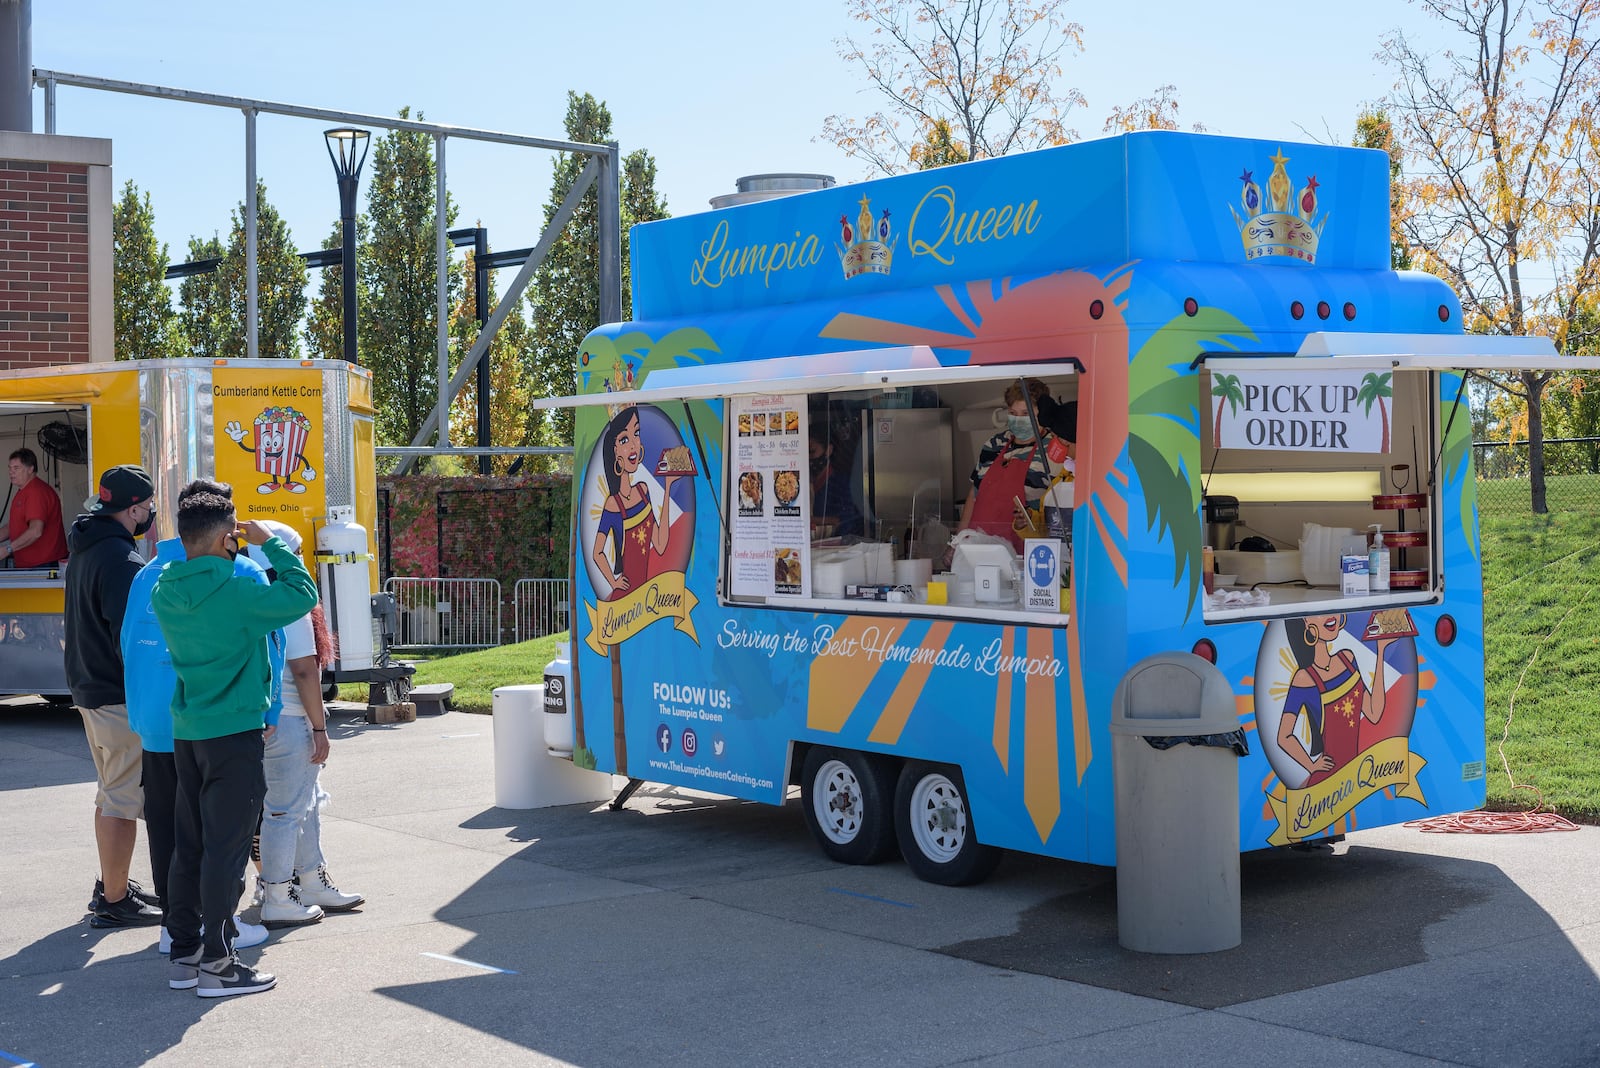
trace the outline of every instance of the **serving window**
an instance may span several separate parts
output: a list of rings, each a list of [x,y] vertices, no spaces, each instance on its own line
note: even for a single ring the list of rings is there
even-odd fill
[[[1007,389],[1023,378],[1043,383],[1031,419],[1043,436],[1023,460],[1030,472],[1017,482],[1017,502],[1037,525],[1023,530],[1045,536],[1045,499],[1064,506],[1051,513],[1064,524],[1058,561],[1070,561],[1070,496],[1075,453],[1076,379],[1069,364],[1020,368],[932,368],[868,389],[828,388],[728,396],[725,412],[727,472],[725,554],[722,590],[726,602],[812,610],[872,611],[1048,622],[1065,621],[1067,594],[1061,589],[1054,605],[1029,610],[1020,549],[1002,535],[956,537],[975,491],[973,477],[989,449],[1008,432]]]
[[[1214,570],[1205,604],[1207,620],[1278,614],[1285,605],[1299,612],[1323,605],[1344,609],[1430,601],[1442,585],[1438,546],[1438,489],[1434,469],[1441,429],[1436,423],[1438,375],[1422,371],[1333,367],[1337,361],[1301,361],[1301,367],[1278,369],[1281,360],[1265,361],[1259,370],[1238,359],[1227,368],[1204,366],[1199,376],[1202,409],[1202,539],[1213,550]],[[1384,533],[1377,574],[1369,569],[1376,529]],[[1382,557],[1387,557],[1387,586],[1382,582]]]

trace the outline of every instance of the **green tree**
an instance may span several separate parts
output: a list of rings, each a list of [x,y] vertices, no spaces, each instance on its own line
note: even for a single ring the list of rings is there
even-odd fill
[[[1363,110],[1358,116],[1352,146],[1384,150],[1390,158],[1391,196],[1391,267],[1397,270],[1411,269],[1413,265],[1411,251],[1405,232],[1405,221],[1409,212],[1403,169],[1404,153],[1394,134],[1394,129],[1386,111],[1381,107]]]
[[[368,191],[368,243],[358,256],[360,282],[365,288],[359,314],[359,349],[362,363],[373,371],[378,442],[410,445],[435,405],[438,397],[435,198],[435,167],[432,138],[421,131],[394,130],[378,139],[371,152],[371,178]],[[447,298],[453,303],[459,296],[460,272],[450,271]],[[453,202],[446,200],[447,224],[456,221]],[[398,117],[408,118],[410,109],[403,106]]]
[[[169,264],[167,246],[156,239],[152,204],[148,191],[141,198],[134,182],[127,181],[113,213],[115,358],[120,359],[144,359],[176,356],[180,350],[177,319],[171,305],[171,293],[165,282],[165,272]]]
[[[300,259],[287,224],[267,198],[265,183],[257,182],[257,285],[258,357],[292,359],[300,357],[299,336],[306,305],[304,292],[307,278],[304,261]],[[217,273],[217,294],[223,317],[220,355],[226,358],[245,358],[248,354],[246,324],[248,315],[245,207],[242,203],[233,211],[229,244]]]
[[[306,320],[305,338],[308,357],[316,359],[343,359],[343,270],[341,264],[321,269],[317,294],[310,304]],[[357,261],[370,252],[367,242],[368,221],[365,215],[357,215]],[[324,249],[340,248],[342,243],[342,224],[336,221],[320,247]],[[362,277],[358,273],[357,282],[358,309],[366,304],[367,296]]]
[[[214,359],[224,356],[225,310],[219,287],[219,271],[213,270],[206,273],[191,275],[183,279],[179,292],[179,321],[183,355],[197,358]],[[191,237],[188,242],[188,263],[222,259],[225,250],[217,235],[204,239]]]
[[[490,368],[490,443],[500,445],[528,445],[530,388],[527,353],[531,340],[529,327],[519,308],[512,310],[491,342],[487,356]],[[469,250],[462,271],[462,295],[452,308],[450,326],[452,347],[451,368],[452,375],[480,335],[475,296],[473,255]],[[477,374],[468,378],[452,404],[450,415],[450,442],[469,447],[477,444]],[[505,474],[517,458],[509,456],[492,457],[492,469],[495,474]],[[493,271],[489,275],[488,313],[498,305]]]
[[[585,336],[599,324],[599,230],[597,193],[591,187],[537,271],[527,294],[533,326],[531,381],[537,397],[559,396],[573,392],[573,360]],[[629,229],[634,224],[667,217],[667,209],[655,189],[656,166],[650,154],[642,149],[630,153],[622,162],[621,200],[622,210],[623,319],[631,318],[631,278],[629,272]],[[569,140],[603,144],[612,138],[612,120],[607,106],[592,96],[569,91],[565,128]],[[551,191],[544,215],[547,226],[588,161],[584,155],[560,153],[554,163]],[[571,444],[572,422],[570,411],[559,411],[533,424],[534,440],[541,444]]]

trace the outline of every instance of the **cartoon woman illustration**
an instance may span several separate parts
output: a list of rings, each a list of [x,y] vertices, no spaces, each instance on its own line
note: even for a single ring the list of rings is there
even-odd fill
[[[638,407],[630,406],[620,410],[603,431],[602,460],[609,493],[604,504],[591,557],[601,572],[609,577],[613,587],[609,600],[615,600],[647,579],[649,575],[650,552],[662,557],[667,551],[670,535],[667,514],[658,522],[651,501],[647,482],[634,480],[644,458]],[[663,479],[664,496],[669,505],[677,475],[667,474]],[[607,560],[604,551],[608,537],[612,540],[614,563]]]
[[[1293,676],[1278,725],[1277,740],[1284,753],[1310,774],[1304,785],[1314,785],[1355,758],[1360,751],[1359,735],[1362,718],[1377,724],[1383,716],[1387,692],[1385,677],[1385,651],[1395,638],[1379,638],[1376,643],[1377,660],[1369,692],[1351,650],[1342,649],[1335,653],[1330,647],[1346,626],[1345,614],[1305,617],[1303,639],[1296,658],[1302,665]],[[1309,745],[1296,735],[1296,723],[1303,713],[1308,727]]]

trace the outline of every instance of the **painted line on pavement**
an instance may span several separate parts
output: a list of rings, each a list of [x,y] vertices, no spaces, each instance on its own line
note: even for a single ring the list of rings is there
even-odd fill
[[[505,969],[453,956],[423,951],[422,956],[462,965],[494,973],[513,975],[520,974],[516,971]]]
[[[448,734],[439,736],[443,739],[456,739],[477,737],[481,735],[475,731],[474,733],[460,734]]]
[[[829,892],[855,897],[903,908],[917,908],[915,904],[898,901],[874,895],[851,891],[840,888],[827,888]]]

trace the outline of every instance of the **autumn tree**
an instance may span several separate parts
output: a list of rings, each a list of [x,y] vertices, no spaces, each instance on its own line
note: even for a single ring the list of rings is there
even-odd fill
[[[1103,126],[1103,133],[1125,133],[1143,130],[1180,130],[1181,126],[1178,116],[1179,104],[1175,85],[1169,83],[1158,87],[1148,96],[1139,98],[1125,106],[1114,107]],[[1205,127],[1197,122],[1192,127],[1193,132],[1203,132]]]
[[[1412,256],[1405,232],[1406,219],[1409,211],[1403,174],[1404,152],[1394,136],[1394,128],[1386,112],[1381,108],[1363,110],[1357,118],[1351,146],[1381,150],[1389,155],[1391,206],[1391,268],[1398,270],[1410,270],[1413,266]]]
[[[1386,104],[1408,158],[1417,163],[1403,183],[1411,209],[1404,221],[1405,235],[1420,266],[1448,280],[1460,296],[1467,329],[1490,334],[1548,334],[1562,352],[1573,352],[1575,329],[1600,297],[1600,139],[1595,102],[1600,93],[1600,4],[1592,0],[1423,0],[1423,7],[1461,42],[1461,47],[1430,56],[1401,33],[1385,44],[1384,58],[1397,71],[1398,81]],[[1525,404],[1533,512],[1546,513],[1543,398],[1552,373],[1527,371],[1491,377]]]
[[[113,212],[114,305],[115,357],[119,359],[142,359],[172,357],[179,354],[178,325],[171,304],[171,293],[164,280],[169,261],[166,244],[156,241],[153,209],[148,191],[141,197],[132,180],[127,182]]]
[[[841,58],[861,71],[882,108],[862,119],[835,115],[824,120],[823,136],[851,156],[865,160],[883,174],[899,173],[930,157],[924,146],[944,144],[960,150],[932,157],[955,163],[957,157],[981,159],[1069,141],[1076,135],[1064,123],[1070,111],[1086,102],[1078,90],[1059,86],[1062,59],[1082,51],[1082,27],[1064,17],[1065,0],[847,0],[848,13],[865,31],[839,40]]]
[[[437,400],[437,273],[435,165],[431,136],[421,131],[393,130],[377,140],[371,151],[371,176],[368,193],[367,243],[358,256],[360,283],[366,289],[360,307],[358,340],[363,364],[372,368],[379,443],[411,445]],[[460,272],[449,272],[449,301],[459,298]],[[454,223],[455,207],[447,201],[447,223]],[[401,108],[399,117],[409,118],[409,108]]]
[[[938,119],[929,127],[923,140],[910,148],[910,164],[913,169],[925,170],[969,161],[971,157],[967,146],[956,139],[948,119]]]
[[[527,294],[533,328],[530,375],[536,397],[564,395],[573,392],[573,362],[584,337],[599,324],[599,229],[597,192],[591,187],[535,275]],[[621,160],[623,319],[631,317],[631,276],[629,272],[629,230],[632,225],[668,216],[666,206],[655,190],[656,164],[648,152],[639,148]],[[565,128],[567,139],[587,143],[606,143],[612,139],[612,118],[606,105],[592,96],[569,91]],[[588,161],[585,155],[560,153],[554,162],[551,190],[543,215],[547,226]],[[557,411],[533,424],[534,440],[541,445],[571,444],[571,411]]]

